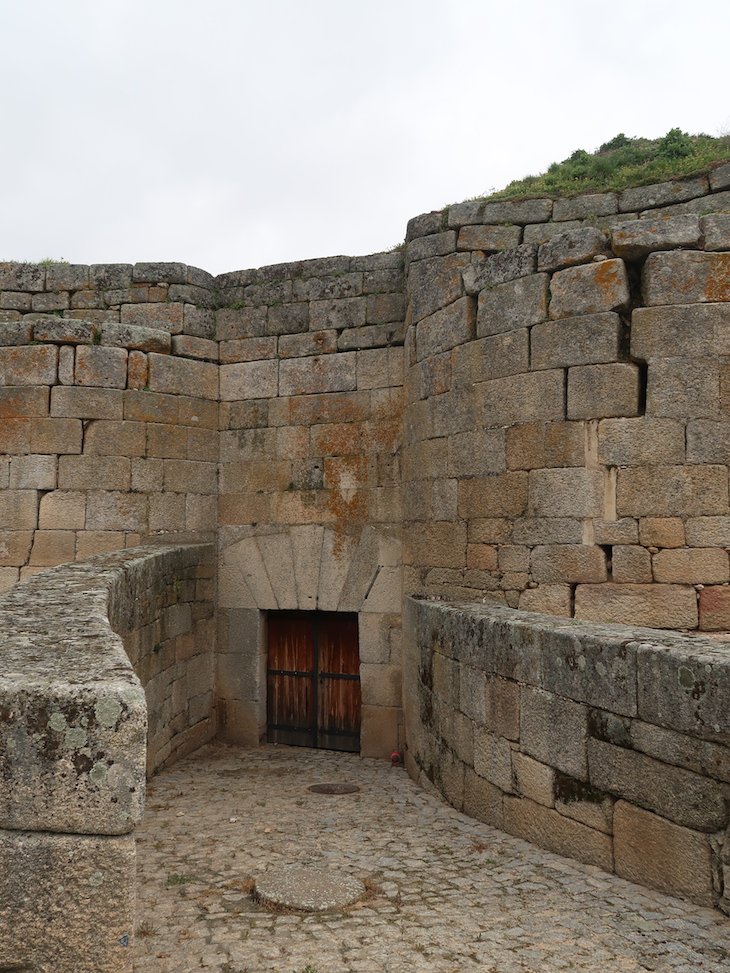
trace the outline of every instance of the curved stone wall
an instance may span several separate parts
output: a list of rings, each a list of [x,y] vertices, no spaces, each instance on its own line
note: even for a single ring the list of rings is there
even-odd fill
[[[730,627],[730,512],[727,469],[730,448],[730,165],[690,180],[569,199],[463,203],[410,221],[406,249],[407,287],[406,383],[408,402],[404,423],[404,558],[407,592],[456,599],[490,598],[515,607],[583,618],[682,629],[724,630]]]
[[[134,917],[134,830],[143,813],[146,772],[165,766],[209,740],[215,734],[214,685],[214,566],[211,546],[128,550],[53,569],[17,586],[0,598],[3,639],[3,667],[0,676],[0,889],[0,967],[68,971],[118,971],[131,969],[130,949]]]
[[[730,794],[730,721],[727,704],[730,681],[730,659],[723,642],[620,625],[602,625],[524,612],[492,604],[454,604],[408,599],[404,619],[404,676],[410,691],[404,696],[409,737],[408,768],[411,774],[469,815],[563,855],[613,871],[624,878],[730,912],[728,832],[728,798]]]

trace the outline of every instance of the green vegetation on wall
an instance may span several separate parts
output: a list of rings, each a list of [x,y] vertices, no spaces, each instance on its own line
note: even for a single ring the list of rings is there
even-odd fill
[[[645,185],[690,175],[709,169],[714,164],[730,158],[730,134],[715,138],[705,134],[689,135],[674,127],[661,139],[630,138],[621,133],[591,153],[581,149],[574,152],[568,159],[551,165],[545,173],[513,181],[503,189],[488,196],[489,199],[508,199],[539,196],[569,196],[594,191],[618,191],[631,186]]]

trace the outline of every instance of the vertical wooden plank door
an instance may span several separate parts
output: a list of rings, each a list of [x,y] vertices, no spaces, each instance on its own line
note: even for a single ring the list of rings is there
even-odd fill
[[[359,671],[358,624],[355,613],[342,613],[282,611],[268,613],[267,732],[269,742],[355,752],[360,752],[361,697]]]

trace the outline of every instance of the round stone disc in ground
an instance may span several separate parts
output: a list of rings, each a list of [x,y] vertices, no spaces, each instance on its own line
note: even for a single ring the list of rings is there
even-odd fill
[[[311,912],[341,909],[355,902],[364,896],[366,891],[364,884],[352,877],[331,870],[310,866],[289,865],[272,868],[256,879],[255,896],[262,903]]]

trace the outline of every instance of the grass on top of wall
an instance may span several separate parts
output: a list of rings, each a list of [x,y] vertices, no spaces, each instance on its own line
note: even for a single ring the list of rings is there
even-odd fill
[[[513,181],[503,189],[484,197],[491,200],[513,199],[546,196],[570,196],[592,192],[616,191],[688,176],[706,171],[714,164],[730,159],[730,135],[715,137],[704,134],[690,135],[674,127],[661,139],[630,138],[621,133],[591,153],[581,149],[574,152],[568,159],[551,165],[545,173]]]

